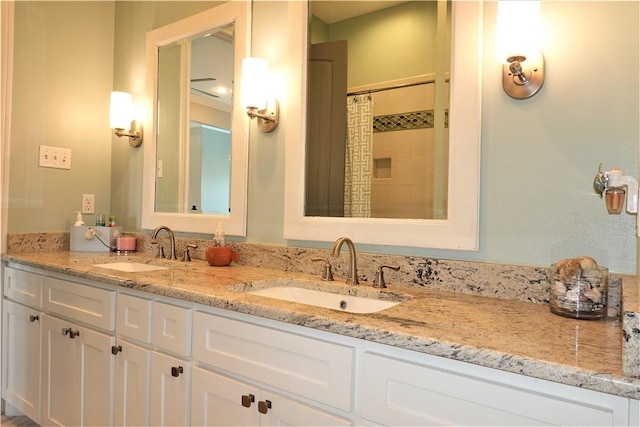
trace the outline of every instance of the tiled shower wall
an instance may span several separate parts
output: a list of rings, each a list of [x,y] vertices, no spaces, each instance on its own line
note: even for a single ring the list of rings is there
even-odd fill
[[[374,122],[373,149],[373,174],[371,208],[373,217],[398,218],[434,218],[434,178],[435,146],[434,109],[435,85],[431,83],[388,90],[372,93]],[[445,146],[448,147],[448,132],[445,132]],[[447,94],[450,86],[447,82],[446,90]],[[448,149],[444,156],[448,159]]]

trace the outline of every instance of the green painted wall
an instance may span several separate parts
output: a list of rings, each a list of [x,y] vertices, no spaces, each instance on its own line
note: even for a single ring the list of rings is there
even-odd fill
[[[9,232],[68,230],[75,218],[74,211],[81,210],[82,193],[95,193],[96,212],[110,213],[111,139],[108,120],[110,91],[113,77],[114,2],[15,2],[15,22],[13,90],[9,170],[10,176],[8,226]],[[71,170],[44,168],[38,166],[39,145],[72,149]],[[87,221],[95,221],[93,216],[87,216]]]
[[[558,259],[589,254],[616,273],[636,273],[635,215],[608,216],[603,203],[590,189],[599,162],[609,168],[618,166],[631,175],[638,176],[639,102],[639,2],[594,1],[570,2],[549,0],[542,3],[543,50],[548,67],[544,89],[530,100],[513,101],[501,89],[501,66],[493,59],[495,2],[485,3],[482,158],[479,252],[357,246],[362,251],[538,266],[543,267]],[[78,50],[82,40],[99,34],[104,44],[86,43],[85,49],[95,63],[113,63],[113,82],[95,83],[98,65],[86,79],[75,80],[73,86],[87,91],[96,84],[99,95],[85,102],[77,115],[58,92],[67,83],[39,84],[38,96],[44,100],[59,94],[43,112],[39,103],[14,109],[11,166],[9,232],[64,230],[72,223],[71,206],[83,193],[107,180],[106,187],[96,194],[99,210],[110,208],[100,198],[111,198],[110,210],[119,215],[127,230],[139,230],[142,153],[119,141],[112,141],[107,125],[108,93],[114,88],[141,95],[144,87],[144,33],[206,5],[195,1],[191,11],[181,2],[120,2],[115,5],[115,37],[95,28],[105,19],[92,9],[87,12],[89,24],[81,26],[84,36],[74,38]],[[296,103],[282,95],[283,119],[276,133],[261,134],[251,127],[248,232],[247,241],[287,245],[282,236],[286,115],[287,102]],[[286,81],[288,60],[287,49],[287,2],[262,1],[254,3],[254,31],[264,36],[253,41],[253,55],[269,58],[271,70],[279,79]],[[74,139],[71,126],[65,131],[57,120],[75,115],[82,118],[80,126],[87,131],[76,141],[92,148],[74,159],[73,178],[62,178],[62,174],[49,173],[44,178],[34,165],[37,144],[56,145]],[[35,47],[28,60],[16,60],[17,73],[33,73],[26,81],[15,81],[14,103],[22,103],[37,82],[35,71],[42,67],[42,56]],[[101,52],[90,47],[109,44],[103,40],[113,40],[115,59],[107,46]],[[66,55],[48,57],[56,67],[70,59]],[[39,31],[17,21],[16,31]],[[97,169],[111,155],[110,172]],[[45,28],[53,18],[36,14]],[[329,247],[329,243],[301,242],[309,246]],[[79,24],[62,28],[74,35]],[[101,9],[98,1],[90,7]]]
[[[436,52],[437,2],[413,1],[332,24],[328,26],[328,40],[348,40],[348,87],[352,87],[387,81],[435,72]]]

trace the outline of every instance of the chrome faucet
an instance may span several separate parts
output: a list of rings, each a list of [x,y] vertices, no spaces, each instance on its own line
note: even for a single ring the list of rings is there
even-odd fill
[[[156,239],[157,236],[160,231],[165,230],[169,236],[170,240],[170,252],[167,258],[171,260],[177,259],[176,253],[175,242],[175,237],[173,231],[169,227],[165,226],[157,226],[153,231],[151,237],[152,239]]]
[[[350,266],[346,283],[356,285],[360,283],[357,276],[357,272],[356,251],[353,243],[351,239],[347,237],[339,237],[335,242],[332,251],[332,256],[336,257],[339,256],[342,245],[346,243],[349,251],[350,259]]]

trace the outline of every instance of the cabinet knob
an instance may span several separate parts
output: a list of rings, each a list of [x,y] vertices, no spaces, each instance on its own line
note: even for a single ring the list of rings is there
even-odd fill
[[[29,317],[29,321],[32,323],[39,320],[39,316],[37,315],[30,315]]]
[[[247,408],[251,407],[252,403],[255,402],[255,397],[253,394],[249,394],[247,395],[242,395],[242,399],[241,400],[242,406]]]
[[[184,372],[182,365],[177,367],[172,367],[171,370],[171,375],[174,377],[179,377],[180,374]]]
[[[117,355],[118,353],[122,351],[122,346],[115,346],[115,345],[111,347],[111,352],[113,355]]]
[[[76,330],[75,331],[70,328],[63,328],[62,333],[64,336],[69,335],[70,338],[73,339],[80,335],[80,331]]]
[[[272,404],[270,400],[267,400],[263,401],[259,401],[258,404],[258,411],[263,414],[267,414],[268,410],[272,407]]]

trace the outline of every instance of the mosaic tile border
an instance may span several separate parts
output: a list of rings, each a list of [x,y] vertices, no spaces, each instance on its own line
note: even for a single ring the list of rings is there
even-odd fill
[[[379,133],[396,131],[414,129],[419,129],[434,128],[434,110],[424,110],[420,111],[399,113],[388,115],[373,116],[373,133]],[[445,109],[445,128],[448,128],[449,116],[449,111]]]

